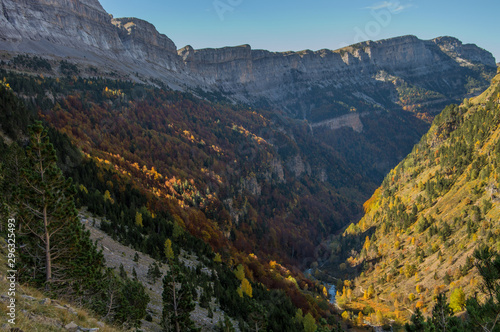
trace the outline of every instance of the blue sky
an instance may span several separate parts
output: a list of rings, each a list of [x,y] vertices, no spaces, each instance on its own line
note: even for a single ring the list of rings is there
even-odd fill
[[[196,48],[219,47],[249,44],[255,49],[265,49],[273,51],[296,51],[306,49],[318,50],[324,48],[335,49],[367,39],[378,40],[403,35],[411,34],[423,39],[430,39],[440,36],[454,36],[466,43],[474,43],[492,53],[500,63],[500,0],[459,1],[415,0],[346,0],[342,1],[330,0],[289,0],[285,1],[241,0],[99,0],[104,8],[115,17],[136,17],[152,22],[161,33],[166,34],[180,48],[188,44]]]

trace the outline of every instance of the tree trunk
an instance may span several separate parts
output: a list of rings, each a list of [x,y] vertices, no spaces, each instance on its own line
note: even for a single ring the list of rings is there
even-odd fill
[[[174,314],[175,318],[176,332],[181,332],[180,328],[178,315],[177,308],[176,289],[175,274],[173,277],[173,302]]]
[[[44,230],[45,245],[46,271],[46,281],[49,283],[52,277],[51,259],[50,244],[50,237],[48,227],[48,225],[47,206],[44,206],[43,212]]]

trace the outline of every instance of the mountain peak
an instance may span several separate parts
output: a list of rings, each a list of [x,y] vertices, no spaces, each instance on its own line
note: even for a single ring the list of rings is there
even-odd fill
[[[123,18],[115,18],[111,20],[112,24],[121,30],[121,36],[125,33],[133,40],[138,41],[145,45],[162,48],[168,52],[177,53],[177,48],[173,41],[163,34],[159,33],[154,25],[144,20],[133,17],[127,17]]]
[[[491,53],[481,48],[474,44],[464,44],[458,39],[454,37],[447,36],[443,36],[432,39],[432,42],[439,46],[442,51],[459,62],[466,66],[469,66],[475,64],[482,64],[491,67],[496,67],[496,61]]]

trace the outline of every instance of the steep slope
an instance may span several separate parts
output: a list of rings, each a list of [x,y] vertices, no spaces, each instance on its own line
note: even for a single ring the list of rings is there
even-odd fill
[[[146,300],[132,299],[128,300],[133,309],[123,305],[121,291],[133,297],[140,293],[139,284],[126,278],[126,271],[144,281],[145,277],[154,285],[154,291],[159,292],[152,299],[150,316],[145,319],[159,324],[162,318],[161,287],[156,281],[176,263],[176,254],[181,273],[186,276],[183,286],[193,291],[193,298],[199,305],[194,314],[196,323],[204,325],[204,330],[211,330],[222,317],[221,307],[243,331],[256,325],[273,330],[302,331],[293,318],[298,307],[318,317],[330,314],[325,296],[317,297],[324,288],[303,278],[297,270],[286,269],[276,262],[266,262],[266,256],[235,250],[229,241],[224,240],[216,221],[208,219],[210,213],[217,214],[218,193],[195,192],[196,181],[168,181],[152,167],[139,170],[132,164],[131,173],[124,172],[130,161],[97,150],[91,151],[94,156],[83,157],[66,136],[52,129],[49,133],[50,141],[57,148],[58,162],[74,180],[77,194],[75,202],[79,207],[83,206],[103,217],[90,221],[107,232],[109,236],[136,250],[151,255],[146,258],[107,239],[103,245],[105,259],[110,267],[118,269],[120,280],[106,288],[106,296],[102,296],[94,290],[85,297],[85,303],[94,303],[106,309],[98,312],[103,316],[102,320],[113,320],[117,324],[136,314],[135,309],[145,305]],[[3,193],[0,204],[0,214],[4,220],[15,216],[17,196],[10,194],[15,191],[18,170],[24,150],[13,144],[13,136],[6,140],[0,140],[0,187]],[[0,89],[2,126],[17,134],[17,143],[23,146],[26,126],[37,116],[32,112],[28,112],[14,95],[8,83],[3,80]],[[26,260],[26,235],[18,234],[17,243],[23,255],[18,258],[20,283],[33,283],[24,267]],[[40,330],[56,330],[49,325],[62,325],[49,309],[40,305],[40,313],[49,313],[54,320],[47,319]],[[66,92],[68,82],[49,81],[54,91]],[[39,307],[31,306],[35,314],[29,319],[44,320],[44,315],[38,315]],[[171,100],[183,101],[185,106],[189,101],[174,93]],[[184,231],[183,227],[194,230],[203,241]],[[207,242],[218,244],[219,254],[215,254]],[[99,158],[99,154],[106,158],[119,158],[115,164]],[[25,77],[16,82],[30,87],[30,82]],[[157,260],[160,267],[155,273],[151,258]],[[167,182],[174,190],[170,198],[164,196],[168,193]],[[86,225],[89,221],[88,214],[84,212],[81,219]],[[146,330],[158,330],[153,325],[144,322]],[[166,261],[167,243],[173,257]],[[66,292],[50,295],[69,297],[66,287]],[[109,270],[99,283],[104,283],[110,275]],[[142,259],[142,264],[130,263],[133,255],[135,261]],[[229,218],[227,211],[221,211],[221,217]],[[6,227],[0,229],[1,236],[6,236]],[[80,323],[87,316],[75,320],[79,325],[88,326]],[[111,132],[102,131],[101,135],[114,136]],[[172,169],[179,174],[189,169]],[[84,125],[78,127],[93,135]],[[118,316],[112,312],[116,308],[121,311]],[[196,154],[200,152],[193,147],[190,152]],[[184,146],[181,138],[176,144]],[[98,114],[90,114],[94,121]],[[89,84],[100,86],[99,81]],[[109,95],[115,92],[104,89]],[[33,324],[23,325],[32,329]],[[246,265],[242,270],[238,263]],[[247,222],[240,221],[244,228]],[[40,81],[40,87],[47,83]],[[76,100],[70,97],[71,104]],[[127,311],[124,317],[122,309]],[[122,262],[126,269],[120,267]]]
[[[376,305],[390,317],[407,318],[417,306],[425,312],[433,307],[433,296],[441,292],[447,292],[460,288],[468,295],[473,295],[480,279],[470,257],[474,249],[487,244],[499,250],[500,218],[499,181],[500,165],[500,70],[490,88],[478,97],[465,100],[463,104],[449,106],[435,119],[431,128],[409,155],[387,176],[382,185],[365,205],[366,214],[359,223],[350,225],[344,233],[329,244],[340,255],[331,259],[339,263],[346,259],[343,270],[336,273],[351,278],[356,276],[354,283],[338,294],[338,303],[347,308],[361,308]]]

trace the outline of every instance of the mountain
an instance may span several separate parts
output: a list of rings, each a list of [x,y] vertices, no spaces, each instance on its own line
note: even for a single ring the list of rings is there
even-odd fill
[[[435,119],[429,131],[402,162],[387,175],[382,185],[364,205],[366,214],[358,223],[352,224],[343,233],[328,244],[332,251],[330,270],[338,275],[353,281],[338,294],[338,302],[346,308],[378,307],[388,319],[407,319],[418,308],[429,314],[434,304],[433,297],[442,292],[447,293],[462,289],[464,296],[475,296],[480,279],[479,272],[474,266],[472,255],[475,249],[490,246],[495,250],[499,250],[500,218],[499,180],[500,170],[500,70],[490,86],[481,96],[465,100],[461,105],[450,105]],[[337,270],[341,262],[342,271]]]
[[[401,101],[399,106],[415,106],[424,102],[430,105],[419,108],[437,110],[433,105],[459,98],[487,86],[487,80],[480,74],[494,72],[495,60],[490,53],[474,45],[463,44],[455,38],[443,37],[424,42],[412,35],[374,42],[369,41],[334,51],[329,50],[292,52],[271,52],[263,50],[254,50],[248,45],[218,49],[194,50],[190,45],[180,49],[166,36],[158,32],[152,24],[136,18],[123,18],[115,19],[104,10],[97,0],[61,0],[57,1],[3,0],[0,10],[0,48],[7,51],[32,53],[49,56],[68,57],[79,63],[96,65],[145,81],[155,78],[178,90],[200,88],[210,92],[221,92],[237,102],[252,103],[262,102],[288,111],[292,115],[315,122],[333,117],[328,109],[337,108],[336,112],[348,112],[351,106],[361,111],[377,108],[398,108],[398,99],[406,95],[398,89],[407,89],[415,93],[427,93],[427,96],[411,96],[410,100]]]
[[[188,91],[208,100],[247,104],[276,111],[274,117],[280,115],[305,121],[313,135],[335,149],[348,165],[370,181],[378,184],[386,173],[407,154],[428,128],[428,123],[445,105],[479,93],[487,87],[496,67],[494,58],[490,53],[474,45],[464,44],[452,37],[441,37],[426,42],[412,35],[379,41],[369,41],[333,51],[329,50],[290,52],[273,52],[262,50],[252,50],[249,45],[211,49],[194,50],[190,45],[180,49],[166,36],[160,33],[148,22],[135,18],[114,18],[104,10],[97,0],[47,1],[3,0],[0,9],[0,48],[7,60],[19,54],[31,54],[50,60],[65,60],[79,67],[79,75],[85,77],[107,77],[170,87],[175,90]],[[65,75],[65,72],[54,72],[50,75]]]

